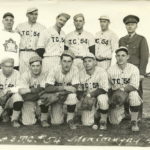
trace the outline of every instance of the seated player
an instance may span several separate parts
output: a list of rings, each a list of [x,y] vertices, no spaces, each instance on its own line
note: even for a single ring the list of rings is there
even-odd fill
[[[20,79],[20,75],[18,71],[13,69],[14,67],[14,59],[12,58],[6,58],[2,60],[0,74],[0,110],[2,110],[0,113],[0,114],[4,122],[5,122],[9,121],[7,115],[11,115],[9,110],[13,109],[12,115],[11,118],[11,122],[13,127],[20,127],[20,123],[18,122],[19,118],[23,103],[23,99],[22,98],[18,93],[18,84]],[[7,117],[7,121],[6,119]]]
[[[24,100],[22,111],[22,123],[25,125],[31,125],[35,124],[37,120],[36,116],[37,104],[40,105],[41,117],[40,115],[41,126],[44,127],[49,127],[48,121],[48,106],[44,105],[41,101],[40,92],[44,91],[45,83],[48,73],[46,72],[42,72],[42,59],[38,56],[34,56],[29,59],[30,72],[25,72],[21,77],[20,87],[19,92],[23,98]]]
[[[116,50],[116,56],[117,64],[116,64],[108,69],[108,76],[110,85],[110,89],[111,93],[110,94],[112,98],[114,94],[117,90],[119,90],[124,91],[125,95],[128,95],[124,103],[127,102],[128,102],[130,106],[131,118],[131,127],[132,131],[139,131],[139,128],[137,120],[138,118],[139,109],[142,101],[138,93],[139,83],[140,78],[139,71],[137,67],[129,63],[127,63],[128,58],[129,60],[129,56],[128,49],[125,47],[120,47],[120,48]],[[110,114],[110,122],[114,124],[119,124],[120,122],[123,118],[122,116],[124,112],[123,113],[121,109],[120,113],[119,113],[116,111],[109,112],[111,113],[115,112],[115,114]],[[117,121],[118,119],[118,123]],[[119,105],[118,106],[119,108]],[[121,108],[121,105],[120,106]]]
[[[100,118],[99,122],[100,126],[99,127],[100,130],[106,130],[107,128],[107,114],[109,106],[108,101],[108,94],[107,96],[108,88],[108,80],[107,73],[104,69],[97,66],[96,65],[96,60],[95,56],[91,53],[87,53],[86,56],[83,57],[83,62],[84,68],[80,73],[80,77],[79,77],[82,89],[80,93],[79,95],[78,93],[78,97],[81,101],[81,111],[82,111],[81,116],[81,120],[83,125],[87,126],[91,126],[94,127],[94,116],[97,108],[100,113],[101,120]],[[94,102],[91,110],[86,109],[84,110],[82,110],[82,108],[84,109],[82,106],[82,99],[89,99],[93,100],[96,99],[96,105],[94,104],[95,102]]]
[[[78,70],[74,65],[73,67],[74,54],[71,50],[65,50],[61,56],[60,65],[56,66],[51,70],[47,79],[48,79],[46,83],[48,84],[46,88],[45,87],[45,91],[51,93],[53,92],[54,94],[62,92],[66,93],[66,96],[61,98],[59,98],[59,101],[51,105],[51,123],[55,125],[61,124],[64,123],[64,115],[63,106],[64,104],[67,105],[67,122],[71,130],[72,129],[76,129],[76,126],[74,122],[74,118],[76,106],[78,100],[76,96],[76,88],[79,83],[79,77]]]

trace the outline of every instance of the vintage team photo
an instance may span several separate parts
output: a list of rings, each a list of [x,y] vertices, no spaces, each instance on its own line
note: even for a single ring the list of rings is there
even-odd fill
[[[0,144],[13,144],[20,145],[24,144],[39,145],[79,145],[102,146],[150,146],[150,101],[150,73],[149,54],[150,34],[149,29],[150,21],[146,16],[149,12],[150,2],[146,1],[135,2],[125,1],[112,1],[108,2],[90,1],[78,2],[80,1],[37,1],[29,1],[19,2],[14,0],[13,2],[0,2],[0,16],[1,20],[0,31]]]

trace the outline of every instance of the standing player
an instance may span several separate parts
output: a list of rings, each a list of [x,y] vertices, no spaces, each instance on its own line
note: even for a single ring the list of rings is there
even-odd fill
[[[19,68],[19,46],[20,38],[19,34],[14,32],[13,29],[14,19],[14,15],[12,13],[8,12],[3,15],[3,19],[2,22],[4,26],[4,28],[1,32],[0,30],[0,49],[1,53],[0,57],[0,61],[6,57],[7,58],[9,57],[14,59],[14,68],[18,70]]]
[[[60,60],[60,57],[64,50],[65,34],[62,30],[63,27],[66,23],[70,17],[71,16],[65,13],[60,13],[56,18],[56,22],[54,26],[42,32],[42,34],[40,36],[38,43],[38,49],[36,51],[40,57],[41,56],[43,59],[43,67],[47,72],[47,70],[51,70],[54,66],[59,64]]]
[[[35,52],[35,51],[37,48],[37,44],[39,37],[41,33],[45,28],[44,26],[38,23],[37,24],[38,10],[37,8],[29,8],[27,11],[26,15],[28,19],[28,22],[23,23],[19,24],[16,28],[16,31],[20,34],[21,38],[20,45],[20,72],[21,74],[28,70],[29,70],[29,59],[33,56],[38,55]]]
[[[110,20],[108,16],[102,16],[99,18],[101,29],[101,31],[97,32],[95,36],[95,54],[98,66],[103,67],[101,68],[107,69],[111,66],[110,65],[114,63],[113,60],[114,62],[113,58],[115,51],[118,47],[118,38],[116,34],[112,32],[109,28],[110,22]]]
[[[49,85],[46,90],[47,91],[51,91],[51,89],[53,89],[53,93],[55,93],[63,91],[70,92],[66,98],[64,104],[62,103],[55,103],[51,105],[51,123],[54,124],[62,124],[64,121],[63,105],[66,104],[67,106],[67,122],[70,128],[72,129],[76,129],[76,127],[74,123],[74,117],[75,113],[76,105],[78,101],[76,95],[76,89],[79,83],[79,79],[78,74],[79,76],[78,69],[74,66],[72,66],[74,57],[75,57],[72,51],[68,50],[66,51],[64,51],[61,56],[61,61],[59,66],[57,66],[51,70],[49,76],[48,75],[48,80],[46,83],[50,84]]]
[[[74,21],[75,29],[76,30],[72,32],[67,35],[65,41],[65,45],[66,49],[71,49],[74,53],[76,57],[74,61],[75,65],[80,69],[83,68],[83,61],[82,59],[85,54],[90,51],[91,52],[95,54],[95,47],[94,36],[90,33],[84,30],[83,28],[85,23],[85,19],[83,15],[84,14],[78,14],[73,17]]]
[[[22,96],[24,100],[24,102],[22,110],[22,123],[25,125],[31,125],[35,124],[37,120],[36,117],[37,102],[39,101],[40,102],[40,98],[39,94],[45,86],[45,84],[48,73],[42,72],[42,59],[38,56],[34,56],[30,58],[29,62],[30,66],[30,70],[29,72],[25,72],[21,77],[21,80],[19,92]],[[49,127],[49,125],[47,121],[48,117],[48,106],[44,105],[45,104],[39,103],[41,110],[41,126],[44,127]]]
[[[110,86],[112,93],[119,89],[125,92],[129,95],[128,98],[128,102],[130,106],[131,116],[131,127],[132,131],[139,131],[138,122],[137,122],[139,110],[141,103],[141,99],[137,91],[139,87],[139,82],[140,78],[139,71],[137,67],[127,62],[129,58],[128,49],[125,47],[120,47],[120,48],[116,50],[116,54],[117,64],[116,64],[112,66],[108,69],[108,74]],[[120,117],[119,115],[118,117]]]
[[[97,100],[97,107],[96,109],[94,104],[93,107],[93,109],[91,111],[87,110],[83,110],[82,113],[81,118],[83,125],[90,126],[94,124],[94,116],[97,108],[100,112],[101,117],[100,122],[100,130],[106,130],[107,128],[107,114],[109,106],[108,102],[108,98],[107,94],[108,90],[108,80],[106,71],[104,69],[97,66],[96,65],[96,61],[95,57],[92,53],[88,53],[84,56],[83,61],[83,62],[85,69],[83,69],[80,73],[80,82],[82,86],[83,84],[83,88],[85,92],[82,94],[86,94],[86,97],[91,98],[96,98]]]
[[[20,76],[19,72],[18,71],[13,69],[14,65],[14,59],[10,58],[6,58],[2,60],[0,74],[0,103],[1,105],[3,101],[4,109],[4,111],[6,111],[10,109],[13,109],[13,112],[11,118],[12,126],[15,127],[20,127],[19,121],[18,123],[19,118],[23,103],[23,101],[21,97],[18,93],[19,84]]]

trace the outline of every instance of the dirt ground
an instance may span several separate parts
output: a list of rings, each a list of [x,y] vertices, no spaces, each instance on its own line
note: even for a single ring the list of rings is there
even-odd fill
[[[116,126],[109,125],[107,131],[94,130],[89,127],[85,127],[79,126],[77,130],[71,130],[66,126],[68,125],[51,126],[50,128],[45,129],[41,128],[39,124],[37,124],[33,126],[21,126],[21,128],[17,129],[12,128],[10,124],[6,123],[0,123],[0,144],[19,144],[24,145],[28,144],[37,145],[92,145],[99,146],[97,145],[104,146],[150,146],[150,104],[149,100],[150,96],[150,78],[146,78],[144,81],[144,117],[141,123],[140,124],[141,131],[138,133],[134,133],[130,131],[129,124],[129,120],[127,120],[123,121],[120,125]]]

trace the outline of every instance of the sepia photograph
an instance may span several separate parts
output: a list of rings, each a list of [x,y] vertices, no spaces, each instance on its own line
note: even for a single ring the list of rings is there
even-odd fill
[[[60,0],[0,0],[0,106],[0,149],[10,149],[10,146],[16,146],[15,149],[43,149],[49,145],[52,150],[55,146],[64,146],[68,149],[73,148],[67,146],[87,146],[84,148],[93,148],[97,149],[101,146],[112,148],[129,147],[133,148],[150,147],[150,56],[149,52],[150,46],[150,20],[148,15],[150,14],[150,1],[138,0]],[[55,147],[56,149],[65,147]]]

